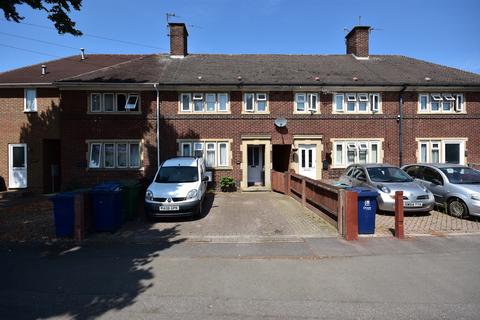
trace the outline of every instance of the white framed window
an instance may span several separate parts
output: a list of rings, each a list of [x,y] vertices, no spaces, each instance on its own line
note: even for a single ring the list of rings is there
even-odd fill
[[[125,107],[126,110],[138,110],[138,104],[139,96],[137,95],[128,95],[128,96]]]
[[[187,157],[191,157],[192,155],[192,144],[189,142],[185,143],[182,143],[181,146],[181,156]]]
[[[193,108],[194,112],[203,112],[204,110],[204,101],[203,94],[201,93],[194,93],[193,96]]]
[[[205,163],[206,167],[216,167],[216,143],[214,142],[206,142],[206,152]]]
[[[91,96],[91,112],[101,112],[102,110],[102,94],[98,93],[92,93]]]
[[[212,93],[207,93],[206,95],[205,93],[206,107],[206,111],[208,112],[212,112],[216,111],[216,94]]]
[[[179,97],[180,105],[179,112],[189,112],[202,113],[224,112],[228,112],[229,106],[229,99],[227,93],[200,93],[181,93]]]
[[[447,138],[443,139],[418,139],[418,161],[421,163],[442,163],[465,164],[465,150],[466,138]]]
[[[36,112],[37,110],[37,92],[35,88],[27,88],[25,89],[24,90],[24,112]]]
[[[219,167],[223,167],[228,166],[228,143],[224,142],[219,142],[218,145],[218,151],[219,149],[218,156],[218,165]]]
[[[103,96],[103,108],[105,112],[111,112],[115,111],[115,94],[111,93],[104,93]],[[93,109],[92,107],[92,112],[96,112]],[[101,111],[101,108],[100,110],[97,111]]]
[[[344,101],[344,95],[342,94],[336,94],[334,97],[334,99],[335,111],[339,112],[343,112],[345,110]]]
[[[355,113],[376,113],[380,112],[381,108],[381,101],[379,93],[338,93],[333,95],[333,112],[340,113],[338,112]]]
[[[245,93],[244,96],[244,111],[247,112],[253,112],[264,113],[268,112],[267,95],[266,93]]]
[[[358,163],[380,163],[381,161],[380,155],[381,141],[379,140],[350,141],[347,140],[333,140],[333,151],[334,167],[345,167],[351,164]]]
[[[181,111],[184,112],[190,112],[191,110],[191,94],[187,93],[183,93],[182,92],[180,102],[181,100]]]
[[[198,158],[202,158],[204,155],[204,143],[202,142],[194,142],[193,145],[193,156]]]
[[[89,143],[88,167],[94,169],[103,168],[112,169],[116,168],[123,169],[131,168],[132,169],[141,167],[141,149],[139,141],[95,141]]]
[[[318,111],[318,94],[314,93],[296,93],[295,96],[295,112],[298,113],[314,113]]]
[[[116,93],[90,93],[90,112],[94,113],[99,112],[112,113],[139,112],[140,97],[138,94]]]
[[[100,162],[101,158],[101,148],[102,144],[100,143],[92,143],[91,142],[90,147],[89,167],[90,168],[100,168],[101,164]]]
[[[201,157],[205,159],[205,165],[209,168],[213,168],[228,167],[230,162],[229,147],[229,142],[225,141],[213,141],[208,140],[204,141],[183,141],[179,142],[179,147],[181,148],[179,152],[181,156],[191,156],[192,145],[193,147],[193,156],[197,157]]]
[[[441,93],[430,93],[432,94],[420,93],[418,100],[418,113],[443,113],[464,112],[464,107],[463,94]]]

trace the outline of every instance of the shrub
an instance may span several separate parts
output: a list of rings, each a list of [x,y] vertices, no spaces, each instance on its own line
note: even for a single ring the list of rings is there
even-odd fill
[[[226,192],[230,192],[235,190],[235,182],[233,178],[231,177],[223,177],[220,181],[220,186],[222,191]]]

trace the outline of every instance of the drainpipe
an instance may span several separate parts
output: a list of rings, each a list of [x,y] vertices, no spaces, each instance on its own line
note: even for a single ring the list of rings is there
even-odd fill
[[[160,115],[159,108],[160,108],[159,103],[160,103],[159,98],[159,94],[158,83],[154,83],[153,85],[156,91],[156,132],[157,152],[157,170],[160,166],[160,142],[159,137],[160,139],[159,126],[159,113]]]
[[[406,89],[407,85],[403,85],[403,86],[399,93],[399,113],[398,117],[399,127],[399,166],[401,167],[403,164],[403,94]]]

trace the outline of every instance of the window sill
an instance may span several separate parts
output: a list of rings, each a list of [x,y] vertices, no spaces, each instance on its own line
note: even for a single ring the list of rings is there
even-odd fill
[[[179,111],[178,114],[181,115],[218,115],[231,114],[231,111],[223,111],[209,112],[191,111]]]
[[[322,113],[318,111],[313,112],[313,113],[309,111],[293,111],[293,114],[296,115],[319,115]]]
[[[22,112],[27,113],[38,113],[38,111],[36,110],[25,110]]]
[[[113,111],[115,112],[97,112],[87,111],[87,114],[90,115],[141,115],[142,113],[141,111],[123,112]]]
[[[87,171],[144,171],[144,167],[139,167],[137,168],[87,168]]]
[[[242,111],[242,114],[253,115],[268,115],[271,113],[268,111],[264,112],[252,111]]]
[[[445,115],[462,114],[467,114],[467,112],[465,111],[458,112],[454,111],[418,111],[417,114],[424,115]]]
[[[229,171],[233,170],[233,167],[229,166],[227,167],[206,167],[207,172],[208,171],[210,170],[221,171]]]
[[[332,114],[341,115],[376,115],[383,114],[383,112],[382,111],[374,112],[370,111],[366,112],[350,111],[332,111]]]

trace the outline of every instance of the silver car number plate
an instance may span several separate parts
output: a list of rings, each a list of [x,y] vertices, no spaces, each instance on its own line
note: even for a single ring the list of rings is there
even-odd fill
[[[166,205],[164,206],[159,206],[159,211],[177,211],[179,210],[179,206]]]
[[[404,207],[422,207],[423,205],[423,203],[421,202],[404,202]]]

